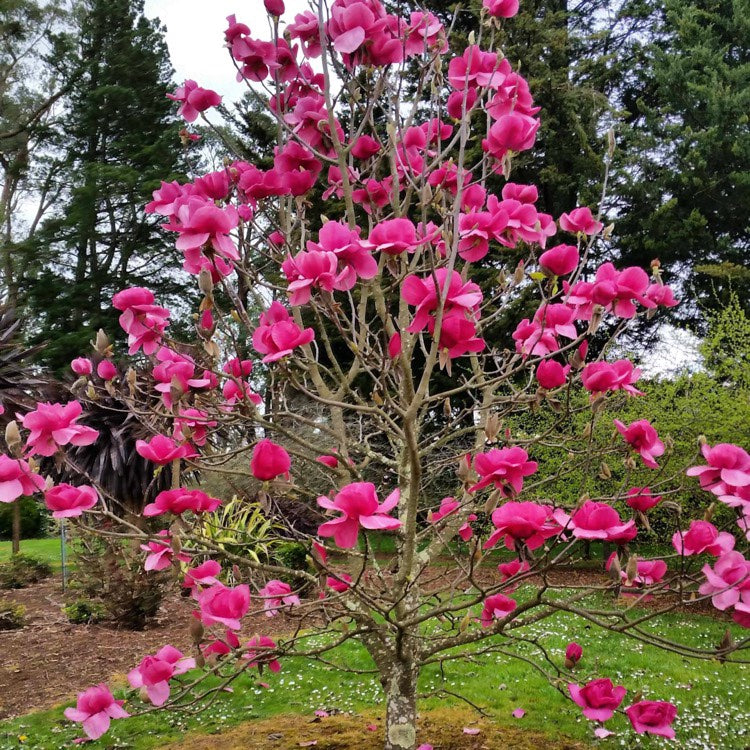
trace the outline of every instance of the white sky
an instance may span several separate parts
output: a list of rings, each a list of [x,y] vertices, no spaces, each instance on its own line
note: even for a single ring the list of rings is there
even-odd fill
[[[234,13],[238,21],[248,25],[254,38],[271,39],[267,16],[262,0],[145,0],[145,15],[151,18],[158,17],[167,28],[166,38],[173,67],[176,71],[175,78],[178,83],[187,78],[194,79],[201,86],[215,90],[229,101],[240,98],[245,85],[235,81],[235,71],[224,43],[224,31],[227,25],[226,17]],[[294,15],[308,8],[307,0],[285,0],[286,10],[282,20],[293,21]]]

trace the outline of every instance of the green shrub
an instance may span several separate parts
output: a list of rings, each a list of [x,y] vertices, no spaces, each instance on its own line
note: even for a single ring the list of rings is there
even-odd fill
[[[51,566],[46,562],[22,553],[14,554],[8,561],[0,563],[0,589],[18,589],[40,581],[52,575]]]
[[[40,503],[32,497],[23,496],[13,503],[0,503],[0,539],[7,540],[12,539],[12,527],[13,507],[15,503],[19,503],[21,514],[21,538],[36,538],[42,536],[45,530],[45,525],[49,515],[44,512]]]
[[[79,599],[63,607],[63,610],[70,622],[76,624],[94,624],[107,619],[107,609],[102,603],[87,599]]]
[[[70,586],[81,594],[80,599],[99,602],[104,613],[101,619],[106,619],[125,629],[142,630],[148,622],[157,615],[169,578],[169,572],[145,571],[143,563],[143,556],[136,541],[97,536],[91,532],[83,532],[79,530],[73,554],[74,570]]]
[[[23,627],[25,623],[26,608],[22,605],[7,599],[2,599],[0,602],[0,630],[8,630],[17,629]]]

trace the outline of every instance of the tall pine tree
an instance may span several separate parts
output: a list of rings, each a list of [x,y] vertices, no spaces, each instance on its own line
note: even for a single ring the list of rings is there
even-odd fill
[[[634,40],[633,53],[639,63],[632,67],[620,90],[624,121],[613,193],[618,255],[623,263],[647,266],[652,259],[659,259],[668,271],[667,280],[681,282],[683,303],[672,312],[676,320],[700,331],[705,328],[705,311],[723,307],[734,293],[750,313],[750,224],[747,207],[750,203],[750,22],[750,1],[741,0],[655,0],[647,2],[652,34],[647,40]]]
[[[113,293],[128,285],[146,285],[164,299],[181,294],[185,287],[175,268],[173,244],[158,227],[159,219],[145,215],[142,208],[161,179],[175,179],[182,170],[182,149],[172,103],[164,96],[171,86],[172,71],[161,26],[143,16],[143,0],[83,0],[79,10],[80,36],[75,54],[84,68],[77,84],[67,101],[67,135],[63,165],[68,188],[58,214],[46,223],[35,246],[46,262],[41,273],[28,284],[28,297],[37,327],[33,340],[45,343],[44,362],[59,369],[85,349],[96,328],[114,329],[116,317],[109,304]]]

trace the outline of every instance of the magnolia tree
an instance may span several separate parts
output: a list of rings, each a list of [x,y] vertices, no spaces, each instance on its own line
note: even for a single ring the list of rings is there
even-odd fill
[[[750,639],[728,636],[713,649],[680,645],[647,624],[667,611],[708,600],[742,627],[750,627],[750,562],[742,555],[750,535],[750,455],[736,444],[701,445],[702,459],[686,472],[730,509],[718,524],[681,515],[678,491],[687,467],[667,468],[670,450],[647,419],[608,425],[605,443],[592,439],[607,399],[617,390],[638,398],[639,371],[630,361],[609,356],[614,335],[590,357],[587,345],[597,330],[622,331],[634,318],[677,304],[654,262],[650,271],[596,262],[611,231],[585,206],[554,217],[536,210],[537,188],[510,182],[516,155],[533,147],[540,120],[528,84],[493,42],[497,27],[518,10],[515,0],[484,0],[481,22],[463,54],[451,57],[443,25],[427,10],[398,18],[376,0],[325,0],[285,24],[281,0],[266,0],[271,36],[262,41],[231,15],[224,39],[237,72],[277,124],[278,143],[268,170],[237,159],[186,184],[163,183],[145,210],[159,215],[202,295],[193,342],[170,338],[169,314],[146,288],[125,288],[113,297],[134,363],[126,373],[114,365],[111,345],[100,335],[93,358],[81,357],[71,365],[85,387],[67,404],[41,403],[8,430],[12,456],[2,456],[2,501],[43,490],[34,457],[51,456],[75,470],[72,447],[95,443],[82,406],[102,389],[116,390],[154,437],[137,443],[138,453],[171,476],[171,488],[158,494],[142,513],[163,523],[162,529],[113,513],[102,488],[88,478],[43,489],[52,513],[141,544],[146,570],[171,570],[195,600],[194,655],[167,645],[135,666],[128,679],[146,706],[191,706],[254,668],[277,672],[290,654],[336,663],[336,649],[353,638],[367,650],[381,679],[386,703],[385,748],[415,749],[418,679],[423,667],[481,653],[529,662],[582,709],[600,738],[615,712],[625,712],[635,732],[674,737],[675,706],[603,676],[588,681],[573,675],[582,650],[571,642],[563,661],[528,634],[529,626],[564,612],[612,633],[691,657],[745,662]],[[223,502],[190,485],[203,474],[220,472],[259,479],[262,494],[321,509],[316,536],[281,531],[307,546],[309,568],[291,570],[214,542],[200,529]],[[86,689],[66,715],[95,739],[126,711],[105,685]],[[566,508],[547,489],[557,480],[599,472],[607,479],[612,460],[625,463],[608,496],[587,497]],[[578,560],[591,539],[609,544],[608,573],[572,590],[557,570]],[[673,528],[664,540],[665,560],[638,556],[638,538],[649,532],[648,512],[659,503],[672,510]],[[219,103],[219,96],[189,80],[171,95],[188,124]],[[521,296],[537,298],[534,316],[517,322],[510,351],[488,334]],[[242,635],[243,619],[254,612],[274,616],[283,610],[296,624],[286,636]],[[536,409],[554,415],[543,434],[516,433],[505,426]],[[560,451],[554,472],[542,472],[533,455],[539,447]],[[455,489],[442,499],[431,489],[438,474]],[[586,429],[576,433],[572,415],[587,412]],[[620,606],[622,592],[645,607]],[[373,544],[386,534],[392,545]]]

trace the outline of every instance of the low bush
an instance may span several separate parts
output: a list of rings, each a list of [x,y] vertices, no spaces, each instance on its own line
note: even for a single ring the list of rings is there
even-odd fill
[[[13,554],[8,561],[0,563],[0,589],[18,589],[43,580],[52,575],[52,567],[46,562],[23,553]]]
[[[26,608],[22,605],[7,599],[2,599],[0,602],[0,630],[8,630],[17,629],[23,627],[25,623]]]
[[[102,603],[88,599],[79,599],[65,606],[63,610],[69,621],[74,624],[94,624],[107,619],[107,609]]]

